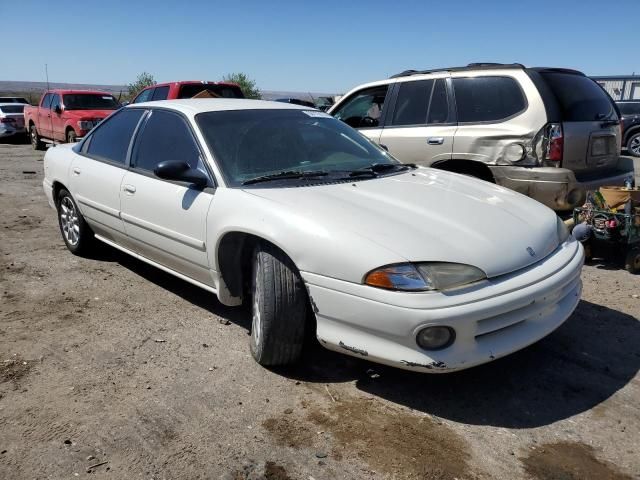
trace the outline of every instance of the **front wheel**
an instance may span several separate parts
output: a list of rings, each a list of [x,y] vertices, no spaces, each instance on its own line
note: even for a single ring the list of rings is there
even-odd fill
[[[68,249],[73,253],[77,255],[81,255],[89,251],[95,242],[94,235],[78,208],[70,193],[65,189],[61,189],[57,196],[58,216],[60,230],[64,241]]]
[[[269,245],[260,245],[255,249],[253,259],[252,292],[252,325],[250,347],[252,355],[257,362],[264,366],[285,365],[295,363],[301,355],[304,338],[308,304],[306,289],[298,271],[293,263],[281,250]]]
[[[67,143],[76,143],[77,141],[77,136],[74,130],[72,129],[71,129],[67,131],[67,133],[66,137]]]
[[[31,143],[35,151],[36,150],[44,150],[45,146],[43,142],[41,140],[37,132],[36,126],[35,125],[31,125],[30,130],[30,135]]]
[[[627,149],[630,155],[632,155],[636,157],[640,157],[640,132],[635,134],[630,137],[627,143]]]

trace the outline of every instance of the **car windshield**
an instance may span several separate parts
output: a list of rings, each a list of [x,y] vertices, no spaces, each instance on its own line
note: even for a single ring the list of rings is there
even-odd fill
[[[114,110],[121,107],[113,96],[105,94],[68,94],[64,96],[64,101],[65,109],[70,110]]]
[[[0,110],[4,113],[23,113],[25,106],[26,105],[20,104],[16,104],[12,105],[0,105]]]
[[[196,120],[229,186],[236,187],[260,177],[276,176],[280,180],[298,178],[291,174],[308,172],[314,175],[321,173],[314,181],[335,181],[335,175],[345,176],[350,172],[362,170],[374,165],[401,165],[396,160],[352,128],[322,112],[290,109],[258,109],[254,110],[219,111],[197,114]]]

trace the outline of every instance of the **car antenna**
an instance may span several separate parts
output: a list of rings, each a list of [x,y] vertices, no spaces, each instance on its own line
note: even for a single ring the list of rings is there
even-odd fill
[[[47,90],[50,90],[49,82],[48,71],[48,66],[46,62],[45,65],[45,71],[47,87]]]

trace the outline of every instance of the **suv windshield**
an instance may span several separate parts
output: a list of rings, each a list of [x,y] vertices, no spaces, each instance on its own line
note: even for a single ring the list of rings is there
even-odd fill
[[[121,107],[113,96],[105,94],[104,95],[98,94],[68,94],[63,96],[64,100],[65,109],[70,110],[114,110]]]
[[[618,104],[619,110],[624,115],[640,115],[640,102],[623,102]]]
[[[186,84],[181,86],[177,98],[182,99],[186,99],[191,98],[200,93],[206,91],[214,97],[231,98],[245,98],[239,87],[230,85],[199,84]]]
[[[379,169],[379,164],[402,165],[353,129],[323,112],[287,109],[258,109],[254,110],[220,111],[197,114],[196,120],[229,186],[235,187],[253,182],[256,178],[277,175],[280,180],[314,177],[314,181],[335,181],[336,175],[348,178],[348,173],[375,165]],[[309,172],[309,176],[294,175]]]
[[[563,121],[586,121],[617,120],[617,114],[612,100],[596,82],[587,77],[575,74],[559,72],[540,72],[542,76],[554,94],[557,100],[562,113]]]

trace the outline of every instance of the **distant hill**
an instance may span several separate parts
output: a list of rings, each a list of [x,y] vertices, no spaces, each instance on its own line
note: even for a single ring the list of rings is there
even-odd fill
[[[37,101],[42,91],[47,90],[47,82],[13,81],[0,81],[0,94],[10,94],[31,96],[31,102]],[[65,83],[50,82],[50,88],[71,89],[83,89],[100,90],[108,92],[117,97],[121,91],[126,96],[127,90],[127,85],[105,85],[87,84]],[[295,98],[312,101],[319,96],[332,96],[336,94],[309,92],[281,91],[274,91],[264,90],[260,92],[265,100],[273,100],[281,98]]]

